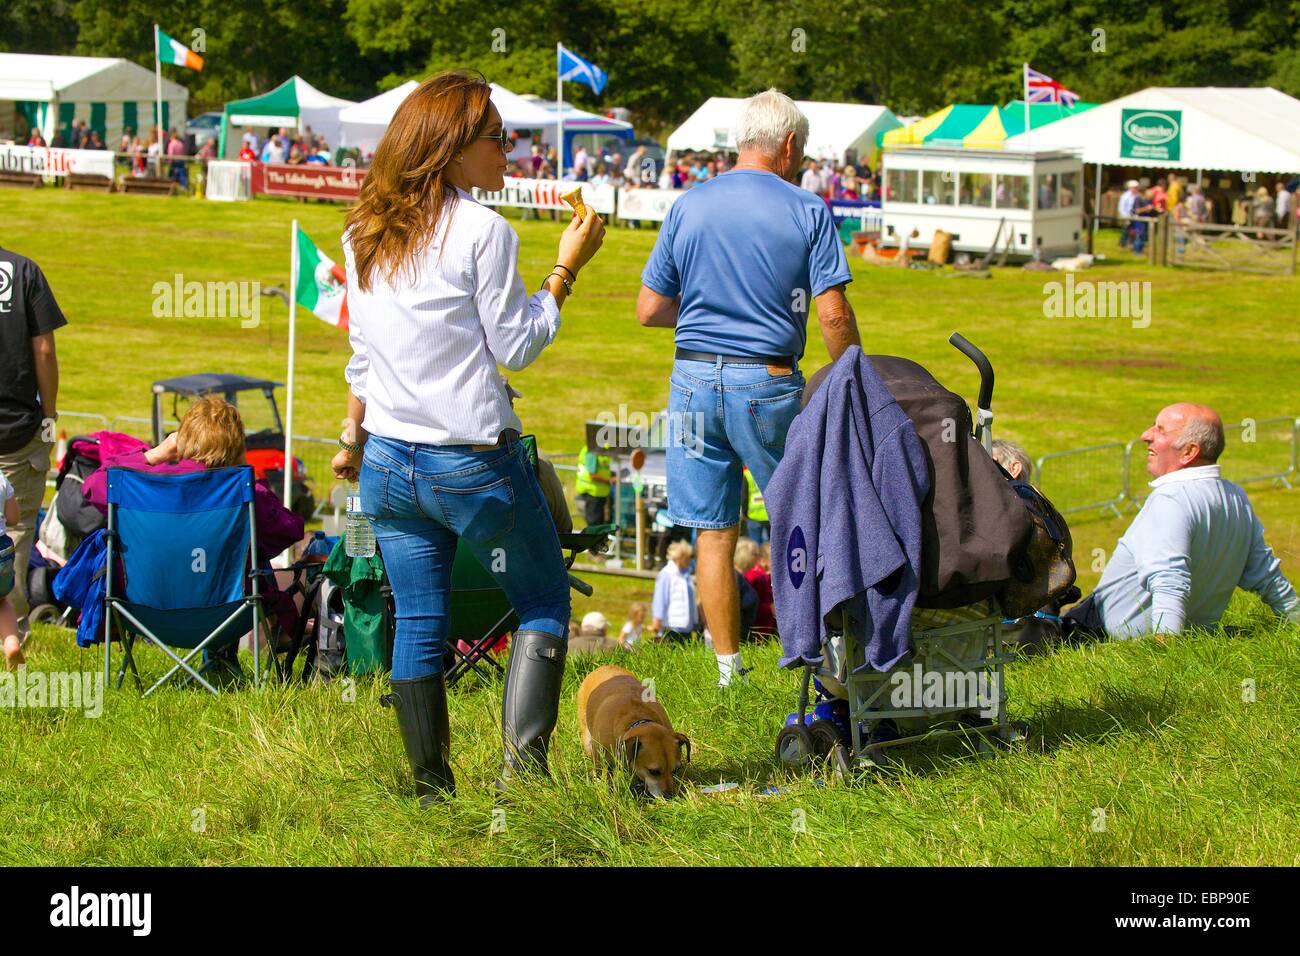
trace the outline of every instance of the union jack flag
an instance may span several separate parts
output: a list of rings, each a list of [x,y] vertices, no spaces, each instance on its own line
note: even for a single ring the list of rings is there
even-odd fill
[[[1079,96],[1048,76],[1032,69],[1025,63],[1024,72],[1025,99],[1029,103],[1056,103],[1070,108],[1078,101]]]

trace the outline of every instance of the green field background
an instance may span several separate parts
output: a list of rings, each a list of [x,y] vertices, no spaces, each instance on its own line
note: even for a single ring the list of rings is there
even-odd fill
[[[657,694],[695,749],[682,799],[647,806],[592,775],[578,745],[574,699],[583,675],[610,658],[576,658],[568,669],[552,759],[555,781],[533,783],[494,803],[491,786],[499,761],[500,685],[466,681],[452,693],[452,754],[461,793],[453,803],[419,812],[391,714],[375,704],[384,686],[367,678],[348,697],[340,684],[208,696],[173,690],[141,701],[132,690],[110,696],[101,717],[19,710],[0,721],[0,864],[229,864],[746,865],[791,864],[1296,865],[1300,843],[1296,796],[1300,791],[1300,628],[1277,626],[1254,597],[1238,593],[1226,619],[1244,631],[1066,649],[1007,667],[1011,716],[1032,727],[1028,747],[981,762],[960,746],[923,748],[886,772],[842,781],[781,769],[772,756],[773,738],[795,701],[797,675],[777,669],[774,644],[746,648],[751,683],[720,694],[708,649],[648,646],[619,661],[657,682]],[[1043,316],[1045,276],[1008,267],[983,280],[878,268],[853,259],[850,292],[867,351],[908,355],[973,401],[977,383],[974,368],[945,342],[958,329],[987,351],[998,371],[995,433],[1022,442],[1033,456],[1137,436],[1169,401],[1194,400],[1216,406],[1228,423],[1300,415],[1300,280],[1149,268],[1101,238],[1107,257],[1088,278],[1151,283],[1152,320],[1146,329],[1121,319],[1053,319]],[[339,257],[340,206],[276,201],[223,204],[46,190],[0,192],[0,243],[41,264],[71,324],[58,335],[62,410],[146,417],[153,380],[188,372],[225,371],[282,378],[286,362],[286,310],[268,298],[259,328],[241,329],[238,320],[154,318],[153,285],[175,279],[288,283],[290,222],[295,216],[326,253]],[[582,441],[582,421],[620,405],[648,412],[664,407],[672,353],[671,332],[639,328],[633,304],[654,231],[611,228],[603,250],[581,277],[555,344],[513,382],[525,393],[518,410],[547,452],[570,452]],[[344,411],[347,336],[303,313],[299,323],[297,434],[335,436]],[[1263,483],[1248,488],[1287,573],[1300,578],[1300,493]],[[1081,583],[1087,590],[1129,519],[1072,516]],[[94,670],[98,651],[78,652],[67,630],[41,626],[28,648],[34,668]],[[558,224],[512,220],[520,235],[522,275],[535,288],[554,260]],[[575,614],[599,607],[618,625],[629,600],[648,598],[648,582],[599,576],[594,597],[575,599]],[[804,368],[812,370],[827,357],[813,323]],[[703,790],[722,780],[741,785],[724,797]]]

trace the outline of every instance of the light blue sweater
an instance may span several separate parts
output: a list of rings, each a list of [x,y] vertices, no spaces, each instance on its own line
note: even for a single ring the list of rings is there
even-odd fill
[[[1300,622],[1300,598],[1281,572],[1279,561],[1265,542],[1263,530],[1242,488],[1221,478],[1218,464],[1180,469],[1151,482],[1152,491],[1132,524],[1120,539],[1093,596],[1108,635],[1122,639],[1149,633],[1178,633],[1185,626],[1215,627],[1218,623],[1236,586],[1254,592],[1279,615]]]

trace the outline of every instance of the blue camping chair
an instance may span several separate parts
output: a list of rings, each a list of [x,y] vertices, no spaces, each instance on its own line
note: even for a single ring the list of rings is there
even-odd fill
[[[105,589],[105,683],[111,680],[111,634],[114,617],[124,632],[122,665],[117,684],[119,688],[128,666],[142,686],[131,655],[137,634],[164,651],[176,665],[144,693],[145,697],[181,671],[216,695],[217,689],[202,676],[210,662],[196,669],[190,662],[202,652],[224,649],[252,631],[255,685],[262,679],[259,643],[263,613],[259,597],[254,518],[254,472],[248,465],[177,475],[161,475],[116,468],[108,471],[107,567],[120,567],[125,593],[115,593],[115,575],[109,573]],[[183,658],[171,648],[188,650]]]

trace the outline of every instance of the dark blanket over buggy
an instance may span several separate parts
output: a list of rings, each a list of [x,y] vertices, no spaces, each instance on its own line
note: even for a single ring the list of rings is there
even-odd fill
[[[894,356],[870,355],[872,367],[913,424],[926,449],[930,491],[921,503],[921,551],[918,608],[952,609],[993,597],[1004,599],[1007,586],[1041,577],[1031,547],[1036,531],[1034,515],[1001,468],[974,438],[970,410],[963,398],[941,385],[928,370],[911,360]],[[805,405],[829,372],[830,365],[811,376],[802,398]],[[1038,605],[1026,609],[1003,607],[1011,617],[1032,612]]]

